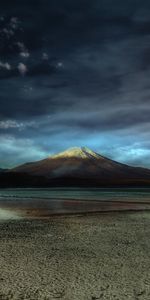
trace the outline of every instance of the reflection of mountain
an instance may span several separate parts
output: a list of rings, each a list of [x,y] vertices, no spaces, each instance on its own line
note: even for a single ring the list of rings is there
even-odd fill
[[[94,152],[87,148],[82,148],[72,148],[58,154],[45,159],[40,161],[28,163],[25,164],[12,169],[12,174],[17,178],[20,174],[24,174],[25,178],[30,175],[32,177],[32,181],[34,181],[33,178],[39,178],[36,181],[36,185],[40,184],[40,176],[43,184],[51,186],[59,185],[64,186],[83,186],[91,186],[124,185],[149,185],[150,181],[150,170],[142,168],[137,167],[133,167],[123,164],[114,161],[104,157]],[[43,182],[45,177],[45,183]]]

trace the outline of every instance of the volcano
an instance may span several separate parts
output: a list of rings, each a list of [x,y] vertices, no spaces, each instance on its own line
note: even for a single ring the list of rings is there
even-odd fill
[[[110,184],[115,184],[116,185],[120,183],[137,185],[146,184],[150,185],[150,170],[145,168],[135,167],[130,166],[114,161],[99,154],[85,147],[74,147],[42,160],[34,162],[27,163],[19,166],[11,170],[11,172],[28,174],[34,176],[41,176],[45,178],[51,182],[56,182],[66,185],[82,185],[82,183],[85,185],[94,185],[98,186]]]

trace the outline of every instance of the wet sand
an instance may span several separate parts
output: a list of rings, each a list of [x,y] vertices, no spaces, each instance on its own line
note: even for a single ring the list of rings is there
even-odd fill
[[[56,299],[71,300],[94,300],[98,299],[111,300],[150,300],[150,212],[113,212],[89,215],[71,216],[51,217],[44,219],[28,219],[5,221],[0,223],[0,299],[3,300],[11,299],[16,300],[26,299],[39,300],[52,300]]]

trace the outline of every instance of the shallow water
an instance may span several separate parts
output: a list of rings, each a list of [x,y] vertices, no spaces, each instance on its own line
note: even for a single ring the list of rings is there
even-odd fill
[[[0,221],[3,220],[3,221],[6,220],[13,220],[20,219],[21,217],[20,215],[15,212],[11,210],[0,208]]]
[[[139,189],[100,189],[94,188],[90,189],[72,188],[54,188],[52,189],[0,189],[0,219],[19,218],[22,214],[22,216],[39,217],[45,217],[49,216],[53,214],[59,214],[74,213],[95,212],[127,210],[143,210],[150,209],[150,189],[145,188]]]
[[[29,188],[27,189],[20,188],[16,189],[0,189],[0,202],[2,198],[6,198],[25,199],[65,199],[88,200],[95,200],[99,201],[106,200],[113,200],[117,201],[117,200],[121,201],[127,200],[138,201],[150,201],[150,188],[94,188],[44,188],[46,189]]]

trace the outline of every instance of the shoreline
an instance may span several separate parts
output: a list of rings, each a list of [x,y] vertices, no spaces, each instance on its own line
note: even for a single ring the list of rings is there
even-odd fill
[[[69,199],[61,200],[52,200],[48,199],[44,200],[32,200],[22,201],[22,199],[16,200],[7,200],[5,199],[0,201],[0,221],[2,218],[3,214],[7,216],[7,212],[9,220],[9,215],[13,217],[24,218],[47,218],[54,217],[71,216],[84,215],[82,216],[90,215],[107,213],[116,212],[125,212],[150,211],[150,202],[146,201],[116,201],[112,200],[106,201],[82,201]]]

